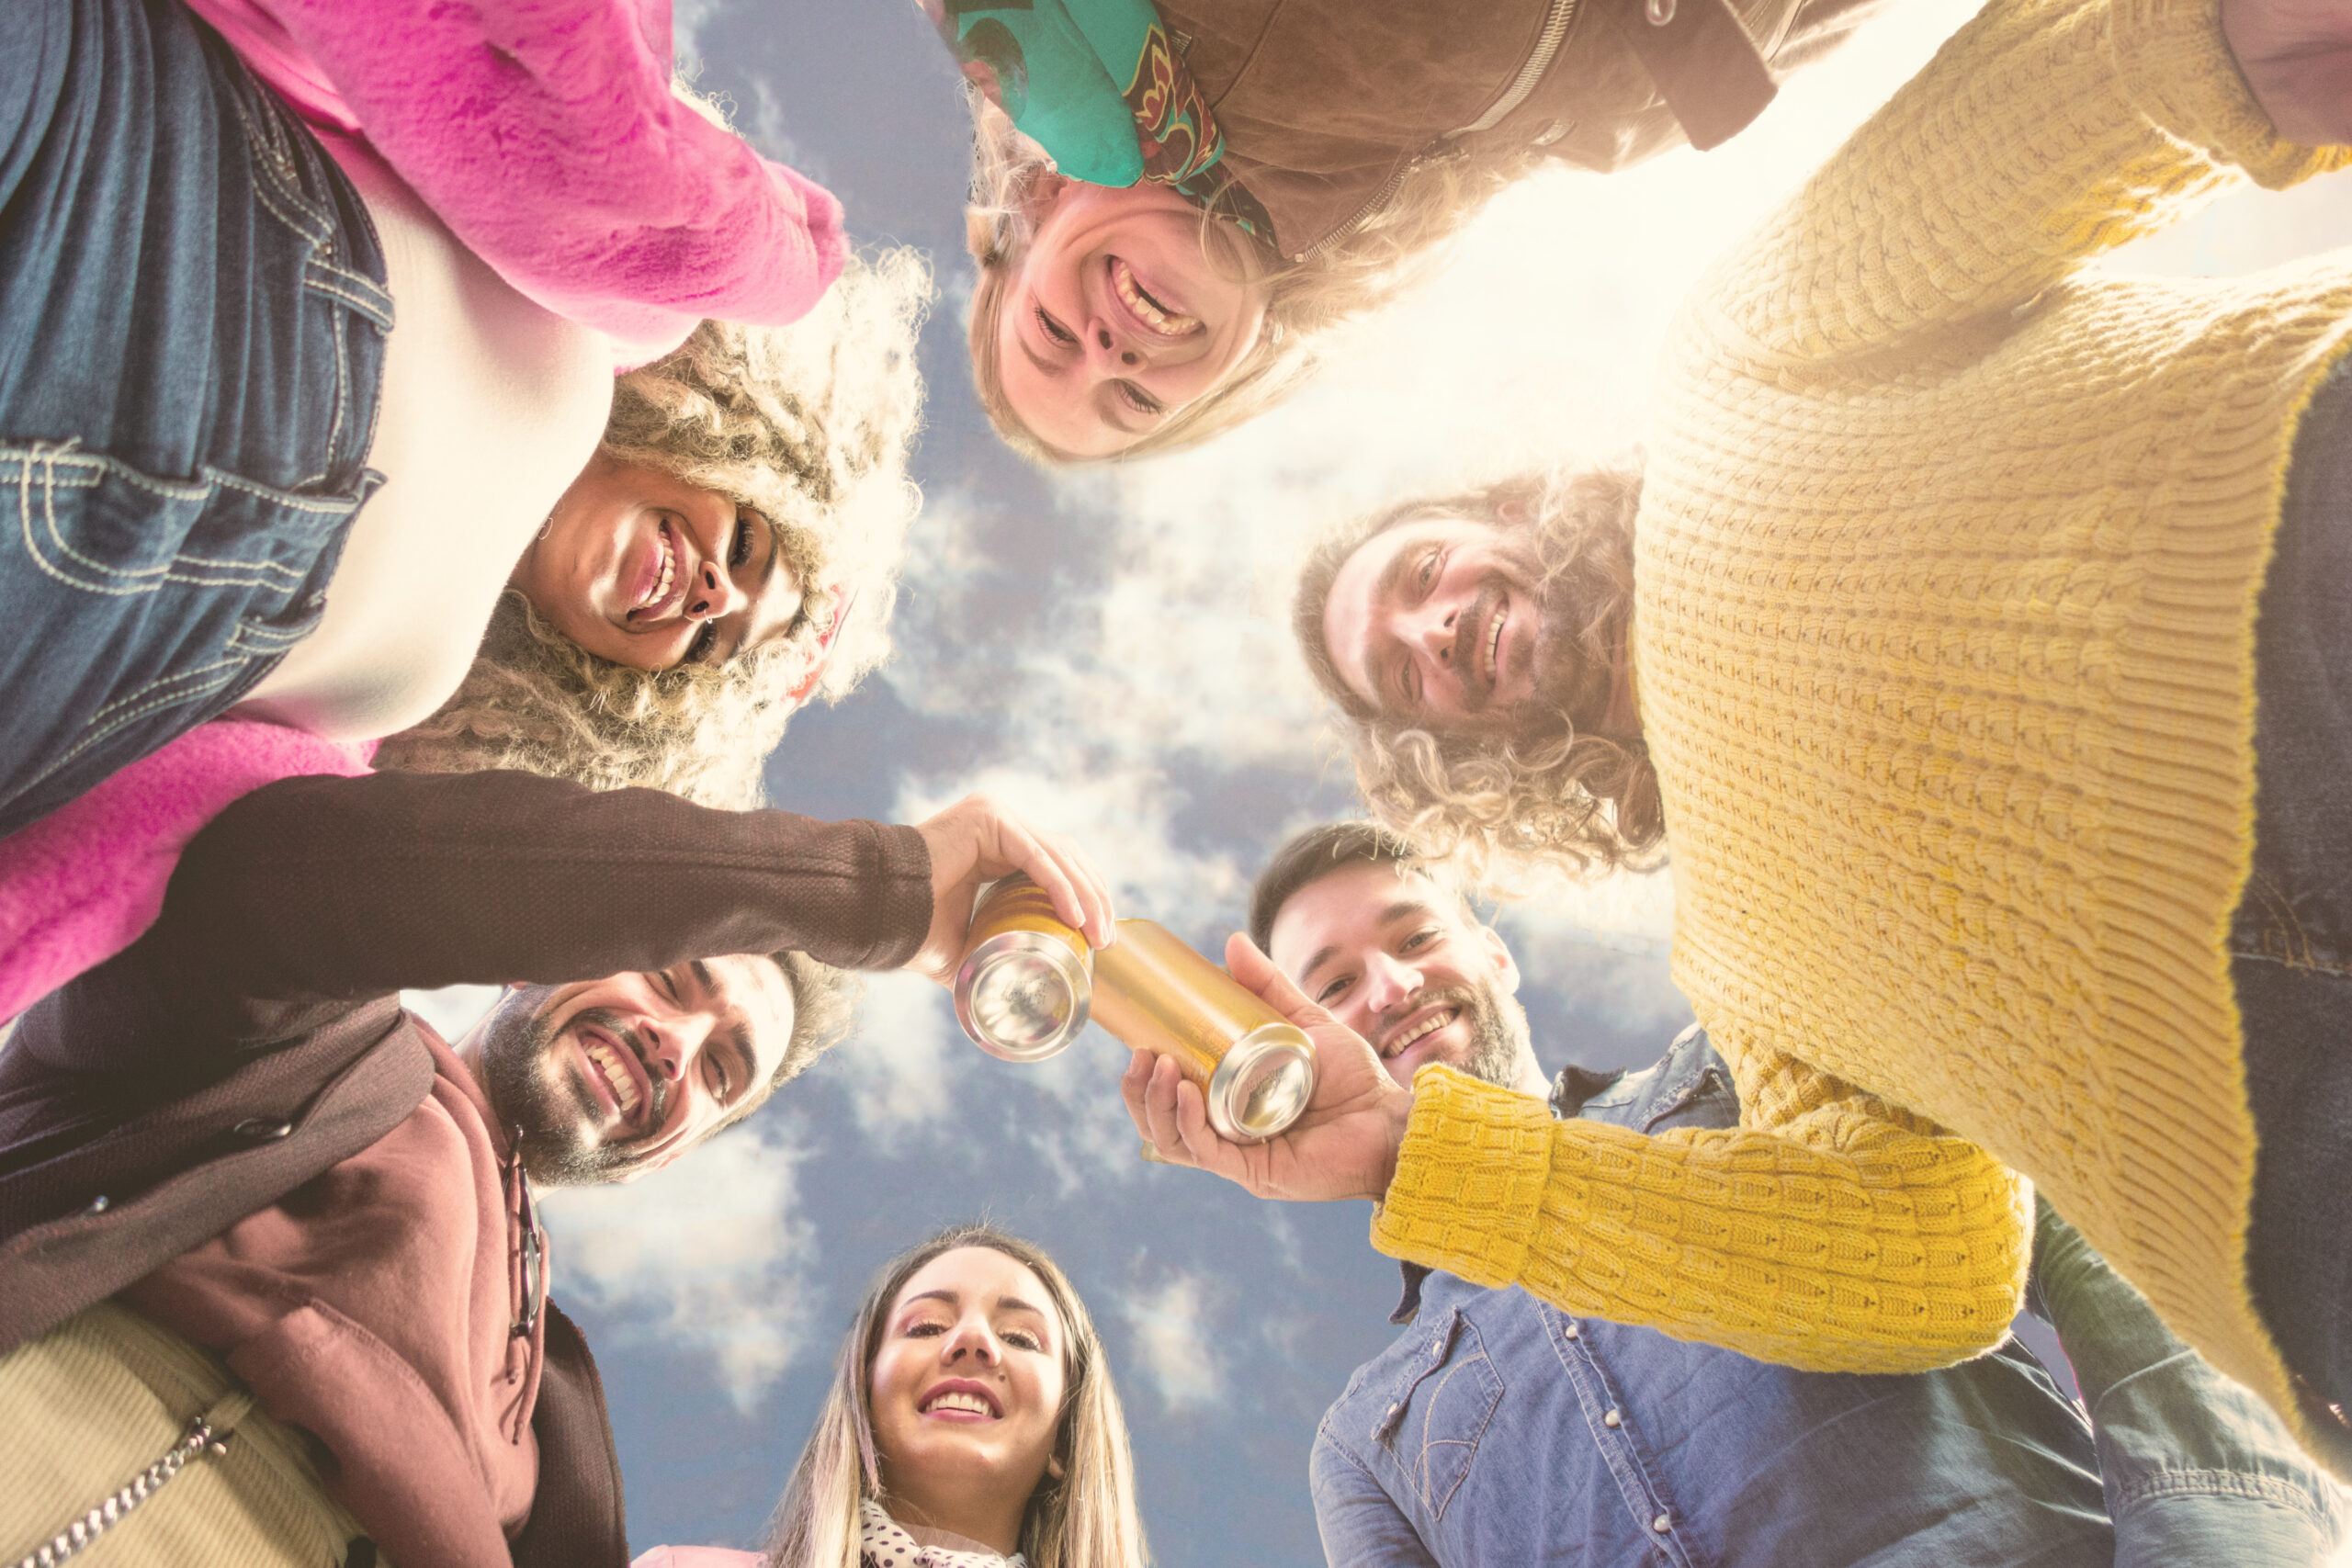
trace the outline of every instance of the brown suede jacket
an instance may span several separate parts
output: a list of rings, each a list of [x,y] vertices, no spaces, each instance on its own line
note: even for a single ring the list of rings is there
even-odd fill
[[[345,1434],[337,1459],[401,1473],[341,1477],[334,1490],[397,1562],[430,1558],[452,1532],[386,1499],[484,1496],[491,1552],[503,1533],[515,1564],[621,1568],[627,1556],[619,1476],[596,1370],[577,1330],[549,1305],[537,1364],[481,1371],[477,1318],[505,1316],[511,1291],[503,1142],[469,1077],[396,996],[401,987],[579,979],[726,953],[797,950],[842,968],[897,967],[920,945],[932,914],[928,853],[915,830],[859,821],[827,825],[782,812],[712,812],[650,790],[599,794],[528,774],[492,773],[285,780],[243,796],[195,838],[172,878],[162,916],[139,943],[27,1012],[0,1057],[0,1354],[117,1292],[230,1357],[274,1416]],[[449,1299],[424,1302],[326,1273],[312,1292],[294,1288],[335,1243],[337,1217],[358,1222],[377,1277],[439,1278]],[[236,1269],[211,1266],[199,1312],[156,1287],[226,1232],[270,1239],[273,1255],[241,1298]],[[536,1445],[536,1479],[520,1528],[482,1474],[483,1433]],[[454,1247],[444,1220],[402,1227],[366,1214],[319,1212],[383,1201],[389,1176],[485,1235]],[[408,1421],[422,1412],[434,1441],[382,1443],[368,1417],[397,1407]],[[512,1371],[517,1393],[486,1398],[481,1389]],[[435,1250],[402,1276],[399,1247]]]
[[[1600,172],[1615,171],[1687,141],[1704,150],[1747,126],[1775,95],[1775,77],[1830,51],[1883,0],[1156,0],[1159,14],[1227,136],[1227,165],[1272,219],[1276,248],[1295,261],[1344,238],[1383,209],[1415,164],[1451,157],[1544,156]]]

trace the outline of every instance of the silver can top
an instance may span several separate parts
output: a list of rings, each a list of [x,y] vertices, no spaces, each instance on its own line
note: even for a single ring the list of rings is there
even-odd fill
[[[1091,985],[1085,967],[1066,943],[1039,932],[1017,931],[1000,933],[973,950],[959,967],[954,987],[955,1010],[965,1033],[984,1050],[1004,1060],[1033,1063],[1057,1055],[1077,1038],[1089,1016]]]
[[[1211,1124],[1224,1138],[1241,1143],[1256,1143],[1276,1135],[1289,1127],[1306,1109],[1317,1080],[1312,1045],[1303,1032],[1288,1023],[1275,1023],[1254,1030],[1234,1043],[1219,1061],[1204,1098]]]

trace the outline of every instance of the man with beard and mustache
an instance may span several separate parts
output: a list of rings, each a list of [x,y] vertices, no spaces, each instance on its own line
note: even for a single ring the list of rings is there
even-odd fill
[[[0,1056],[0,1561],[65,1556],[110,1528],[137,1562],[392,1562],[447,1568],[625,1563],[619,1480],[596,1372],[579,1334],[548,1302],[531,1184],[626,1180],[668,1164],[753,1110],[846,1029],[850,1001],[828,966],[950,973],[981,883],[1020,870],[1045,886],[1065,918],[1102,936],[1113,914],[1102,884],[1079,852],[977,795],[914,828],[709,810],[652,790],[602,792],[517,772],[286,779],[232,803],[189,842],[154,925],[130,947],[27,1012]],[[452,1046],[400,1001],[401,987],[504,984],[498,1006]]]
[[[1408,1262],[1394,1345],[1360,1369],[1321,1422],[1309,1469],[1325,1550],[1333,1568],[1457,1568],[1519,1562],[1737,1562],[1748,1568],[1824,1568],[1891,1562],[2158,1567],[2322,1562],[2344,1529],[2339,1497],[2274,1420],[2164,1330],[2138,1297],[2045,1210],[2037,1278],[2082,1384],[2091,1427],[2016,1339],[1962,1366],[1905,1376],[1805,1372],[1558,1308],[1517,1287],[1487,1288]],[[1417,864],[1407,848],[1365,822],[1311,829],[1276,852],[1253,887],[1250,936],[1328,1020],[1362,1039],[1317,1038],[1324,1062],[1367,1042],[1397,1089],[1437,1064],[1581,1117],[1658,1135],[1735,1123],[1739,1110],[1729,1070],[1694,1025],[1648,1070],[1600,1075],[1570,1066],[1548,1082],[1537,1064],[1510,951],[1452,883]],[[1172,1075],[1138,1052],[1125,1090],[1151,1157],[1186,1165],[1210,1145],[1185,1136]],[[1622,1230],[1608,1240],[1630,1271],[1643,1269],[1638,1240]]]

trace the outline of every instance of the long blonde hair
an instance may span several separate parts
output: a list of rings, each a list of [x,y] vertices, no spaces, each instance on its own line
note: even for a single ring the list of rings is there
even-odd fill
[[[1042,1281],[1065,1328],[1065,1394],[1055,1450],[1064,1474],[1042,1479],[1024,1513],[1019,1548],[1032,1568],[1140,1568],[1148,1561],[1136,1507],[1128,1433],[1101,1341],[1081,1300],[1062,1270],[1036,1246],[981,1223],[949,1228],[898,1257],[877,1272],[861,1303],[837,1359],[832,1385],[769,1528],[763,1552],[763,1568],[859,1568],[861,1529],[858,1506],[865,1499],[884,1500],[870,1404],[871,1369],[890,1308],[910,1277],[943,1254],[967,1246],[992,1248],[1029,1269]]]
[[[708,805],[740,808],[760,803],[762,767],[797,709],[811,696],[837,699],[888,655],[896,577],[907,527],[921,500],[906,468],[922,400],[914,344],[932,287],[919,254],[901,248],[851,261],[810,314],[786,328],[758,328],[706,321],[675,353],[620,378],[600,450],[606,457],[655,468],[758,512],[773,531],[780,556],[806,585],[803,612],[787,634],[715,670],[694,666],[647,671],[602,659],[571,642],[511,590],[497,610],[477,660],[455,695],[424,723],[382,743],[379,765],[424,773],[513,767],[573,778],[597,788],[658,786]]]
[[[1386,305],[1433,268],[1448,241],[1498,189],[1530,167],[1524,150],[1499,157],[1443,159],[1414,165],[1384,207],[1309,254],[1285,263],[1260,247],[1267,266],[1265,317],[1257,341],[1223,380],[1128,446],[1103,458],[1080,457],[1055,448],[1024,425],[1004,394],[999,367],[998,325],[1012,276],[1027,254],[1053,171],[1051,158],[981,94],[967,88],[974,119],[974,166],[967,242],[979,272],[971,307],[969,343],[976,393],[1001,437],[1030,461],[1051,466],[1136,459],[1193,447],[1276,406],[1309,380],[1319,365],[1316,342],[1335,326]],[[1204,212],[1202,244],[1255,244],[1229,223]]]

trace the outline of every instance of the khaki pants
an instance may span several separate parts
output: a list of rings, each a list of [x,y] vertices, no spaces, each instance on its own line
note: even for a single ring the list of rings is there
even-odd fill
[[[0,1568],[12,1568],[181,1441],[192,1421],[235,1390],[234,1381],[213,1357],[123,1307],[105,1302],[80,1314],[40,1338],[0,1359]],[[225,1453],[203,1453],[71,1559],[77,1568],[336,1568],[359,1529],[322,1488],[300,1436],[254,1409],[238,1420]]]

